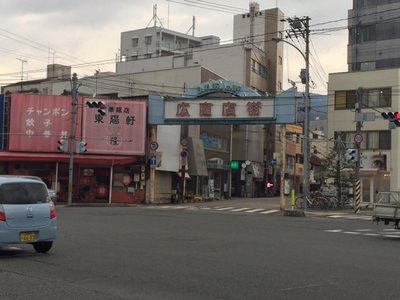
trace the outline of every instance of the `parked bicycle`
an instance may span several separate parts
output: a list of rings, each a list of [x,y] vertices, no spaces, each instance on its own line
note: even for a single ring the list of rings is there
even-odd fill
[[[311,192],[310,195],[306,197],[307,203],[307,207],[310,208],[317,208],[326,209],[333,208],[335,203],[337,202],[337,198],[331,195],[325,195],[318,191],[314,191],[316,192]],[[301,195],[296,198],[295,204],[297,208],[302,209],[304,206],[304,197],[305,196]]]

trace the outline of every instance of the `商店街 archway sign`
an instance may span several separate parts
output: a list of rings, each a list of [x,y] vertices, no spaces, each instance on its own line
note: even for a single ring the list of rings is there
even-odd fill
[[[176,124],[286,124],[295,123],[295,118],[297,109],[296,90],[292,89],[286,91],[277,96],[262,96],[254,90],[234,82],[221,80],[213,80],[201,84],[191,89],[182,97],[172,97],[164,96],[154,93],[149,94],[149,125]]]

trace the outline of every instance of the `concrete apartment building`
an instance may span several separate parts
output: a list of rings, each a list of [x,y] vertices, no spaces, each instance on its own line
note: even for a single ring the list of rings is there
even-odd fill
[[[389,122],[381,117],[381,112],[390,111],[400,111],[400,51],[400,0],[385,0],[369,1],[353,0],[353,9],[349,10],[348,19],[349,36],[348,55],[348,73],[329,74],[328,137],[333,141],[339,142],[347,148],[354,148],[354,136],[356,131],[355,114],[355,104],[359,98],[357,98],[357,89],[362,88],[361,113],[368,112],[376,115],[375,121],[363,121],[361,132],[363,139],[361,145],[361,166],[360,175],[362,191],[362,201],[371,203],[376,201],[376,192],[400,191],[400,177],[399,170],[395,167],[399,164],[400,132],[396,129],[389,130]]]

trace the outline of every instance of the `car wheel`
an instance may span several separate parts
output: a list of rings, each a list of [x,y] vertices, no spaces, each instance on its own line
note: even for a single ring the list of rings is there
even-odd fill
[[[46,242],[39,242],[33,243],[33,246],[36,251],[36,252],[41,253],[47,253],[51,248],[53,243],[52,241],[48,241]]]

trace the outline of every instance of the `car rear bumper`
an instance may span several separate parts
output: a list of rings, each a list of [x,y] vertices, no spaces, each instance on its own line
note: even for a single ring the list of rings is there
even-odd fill
[[[57,222],[56,218],[50,221],[46,226],[36,227],[14,228],[9,227],[5,222],[0,222],[0,245],[16,244],[37,242],[40,241],[52,241],[56,239],[57,229]],[[31,241],[21,242],[20,236],[23,232],[27,233],[32,232],[36,232],[36,239]]]

